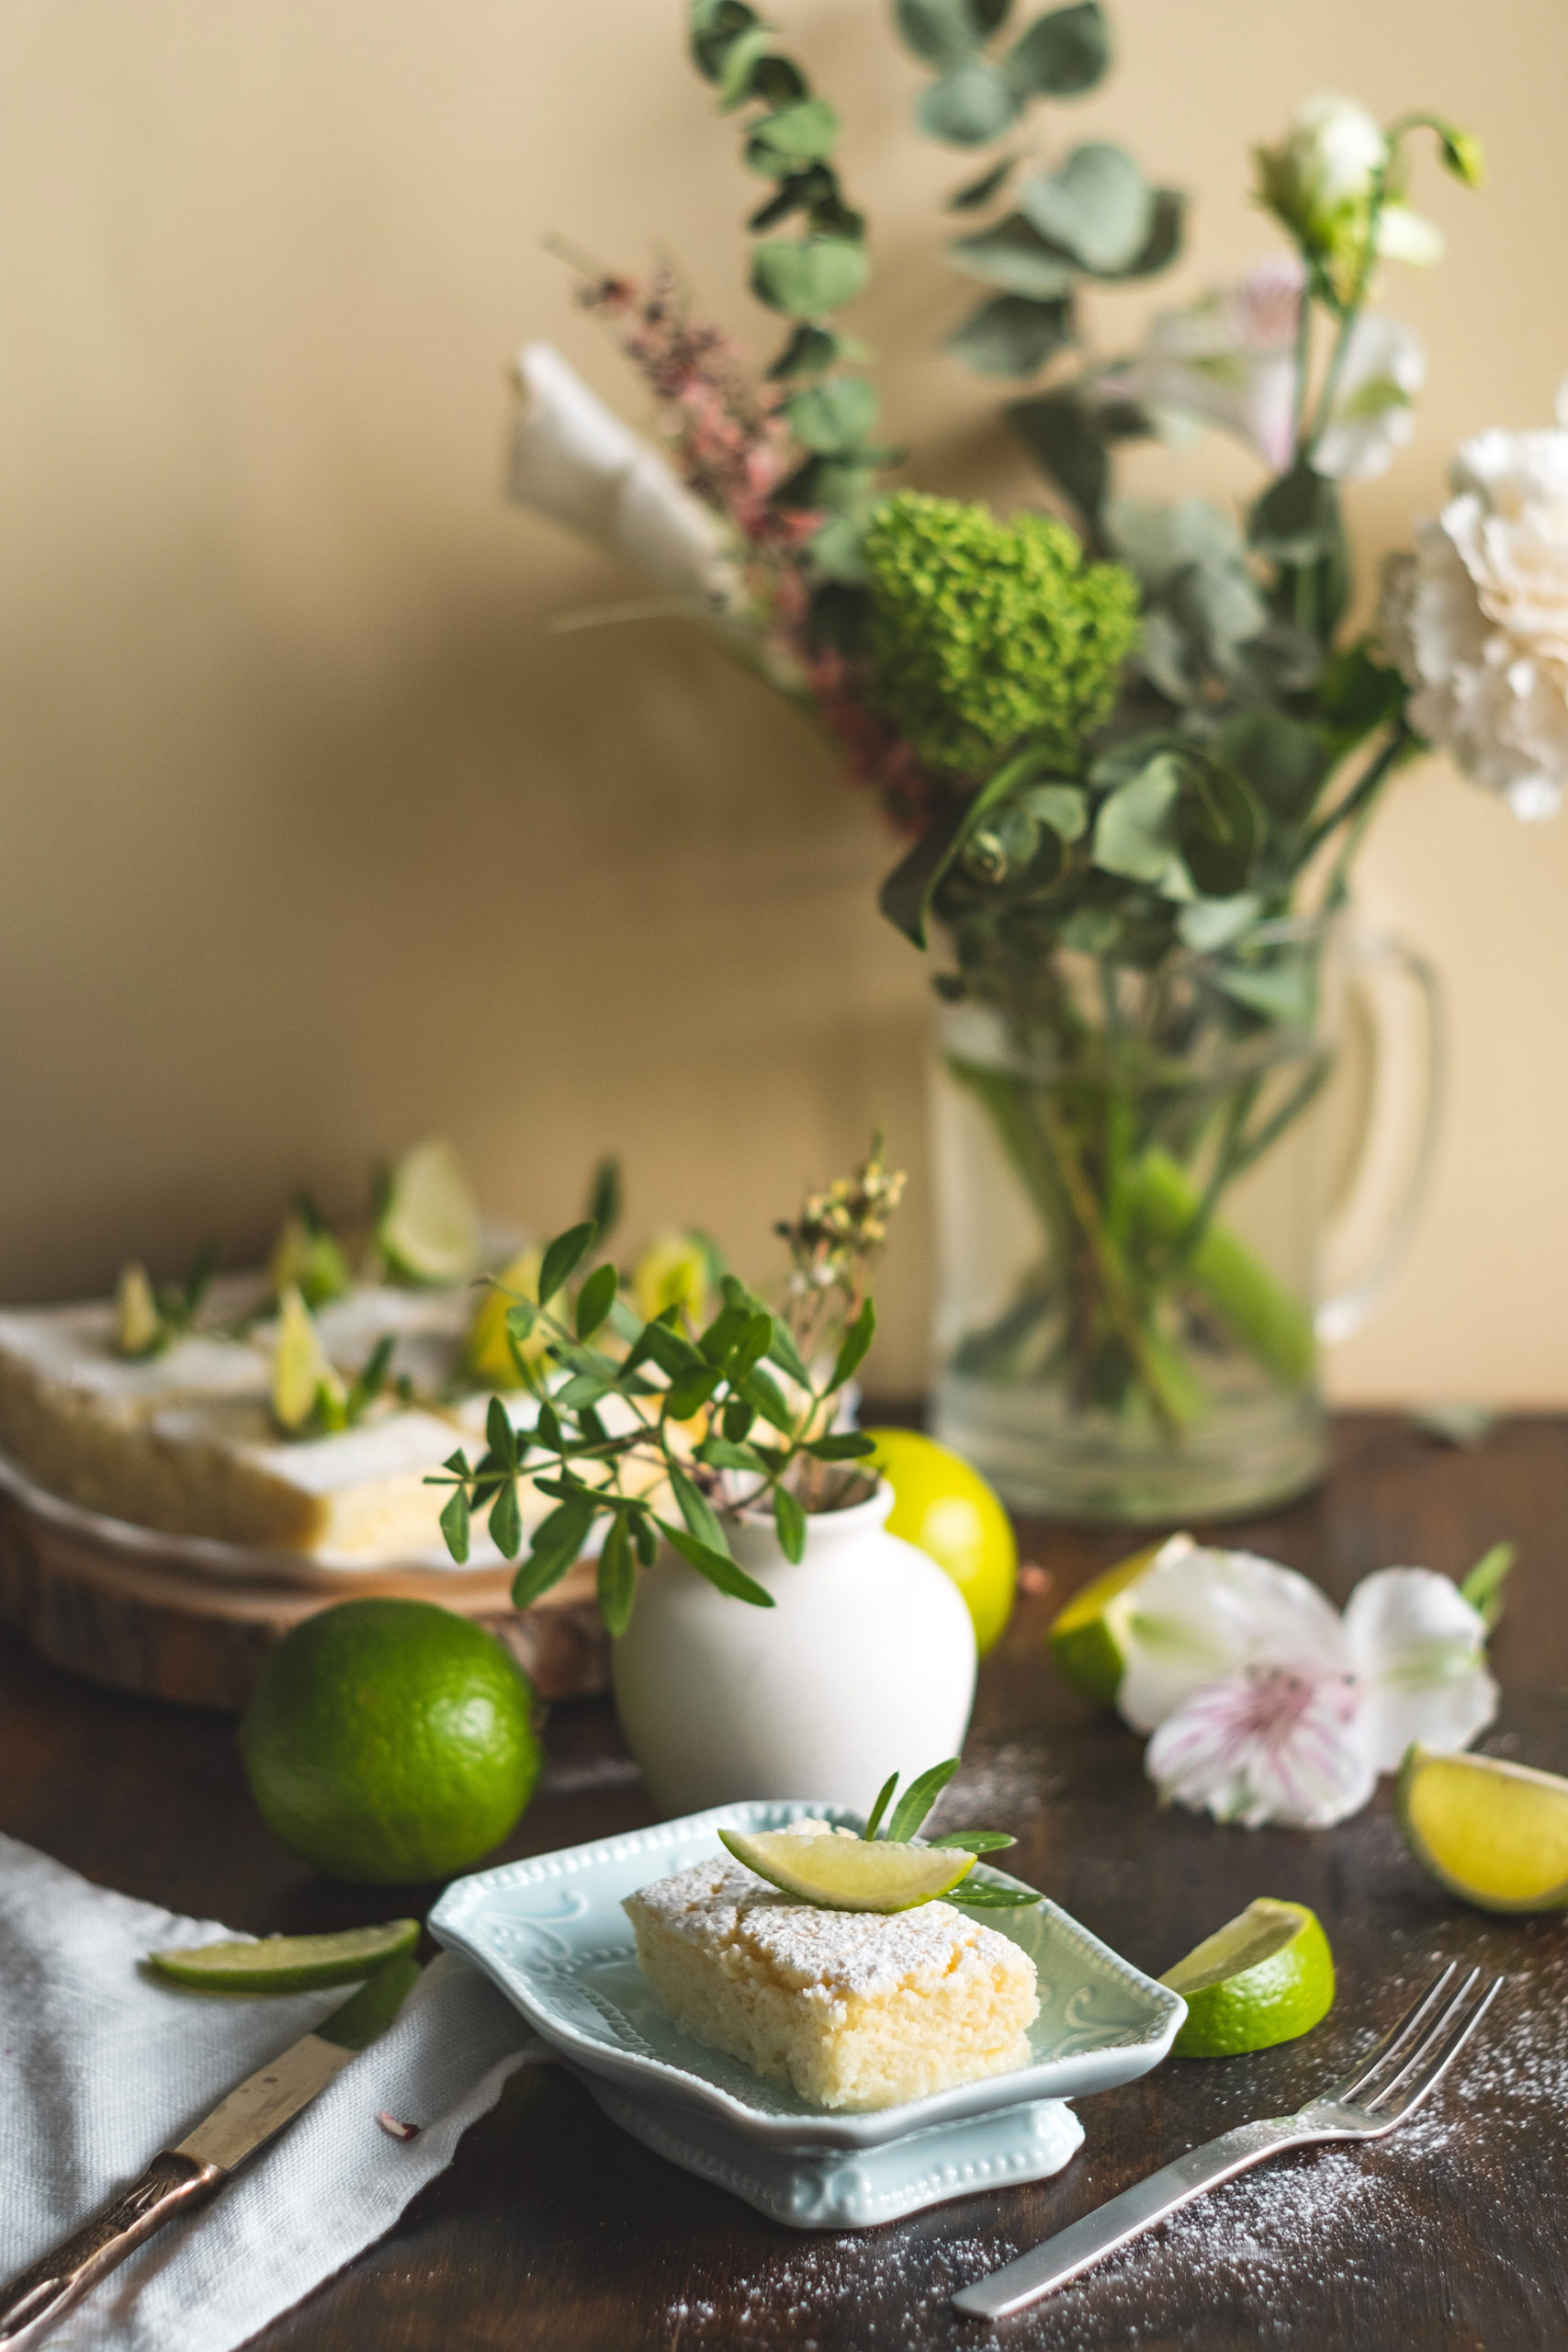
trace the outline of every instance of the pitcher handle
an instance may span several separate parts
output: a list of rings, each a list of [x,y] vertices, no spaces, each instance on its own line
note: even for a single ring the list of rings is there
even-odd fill
[[[1424,1049],[1418,1056],[1416,1095],[1404,1122],[1415,1136],[1407,1172],[1383,1206],[1367,1265],[1316,1307],[1314,1322],[1318,1340],[1331,1344],[1348,1337],[1361,1325],[1402,1262],[1416,1226],[1430,1182],[1441,1115],[1446,1069],[1444,1001],[1439,976],[1427,959],[1393,933],[1371,933],[1352,937],[1348,945],[1348,978],[1377,969],[1393,972],[1411,987],[1421,1012]],[[1347,1225],[1365,1215],[1369,1197],[1375,1203],[1379,1180],[1371,1144],[1381,1126],[1374,1108],[1362,1127],[1353,1181],[1337,1222]],[[1374,1073],[1389,1048],[1389,1022],[1370,991],[1366,996],[1378,1038]]]

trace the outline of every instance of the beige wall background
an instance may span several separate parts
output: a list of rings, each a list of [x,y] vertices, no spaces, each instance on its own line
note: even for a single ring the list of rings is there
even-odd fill
[[[551,613],[630,593],[615,569],[499,499],[503,361],[524,334],[547,335],[630,416],[639,398],[538,241],[550,229],[634,268],[660,244],[682,261],[703,304],[761,342],[773,329],[740,292],[749,181],[682,53],[679,0],[6,0],[0,26],[0,1296],[44,1297],[103,1286],[132,1250],[172,1271],[209,1229],[243,1258],[302,1181],[342,1213],[360,1200],[367,1159],[438,1126],[454,1135],[494,1206],[543,1225],[570,1216],[600,1150],[626,1153],[633,1228],[701,1217],[760,1275],[772,1218],[851,1159],[878,1116],[914,1183],[886,1276],[879,1382],[918,1384],[928,1314],[922,1062],[927,975],[871,905],[887,844],[804,727],[676,624],[550,638]],[[1423,167],[1416,196],[1450,236],[1440,273],[1390,280],[1384,300],[1425,335],[1432,366],[1416,446],[1353,505],[1366,551],[1394,544],[1437,499],[1450,447],[1485,423],[1545,424],[1568,362],[1568,8],[1540,0],[1115,0],[1122,62],[1104,96],[1051,119],[1063,141],[1106,129],[1196,196],[1193,255],[1159,301],[1244,266],[1271,243],[1247,198],[1246,149],[1315,87],[1348,88],[1386,116],[1416,103],[1450,110],[1486,140],[1492,184],[1477,200]],[[1339,1395],[1568,1402],[1568,820],[1528,831],[1435,763],[1403,784],[1364,862],[1364,904],[1436,957],[1450,984],[1454,1074],[1440,1165],[1418,1241],[1376,1320],[1332,1359]],[[908,128],[917,79],[873,0],[778,0],[774,12],[846,117],[851,183],[874,217],[878,277],[855,324],[879,349],[889,422],[921,484],[1017,501],[1030,492],[987,391],[935,347],[967,297],[942,264],[936,198],[964,169]],[[1135,333],[1139,301],[1100,307],[1105,342]],[[1197,478],[1240,484],[1210,452]]]

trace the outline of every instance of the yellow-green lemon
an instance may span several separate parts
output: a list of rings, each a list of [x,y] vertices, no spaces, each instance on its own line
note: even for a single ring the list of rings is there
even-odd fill
[[[472,1864],[510,1831],[533,1794],[542,1760],[531,1684],[501,1643],[471,1621],[424,1601],[366,1597],[326,1608],[294,1628],[265,1662],[240,1729],[241,1751],[254,1797],[269,1826],[296,1854],[333,1875],[360,1883],[409,1883],[448,1875]]]
[[[866,1432],[876,1443],[869,1463],[892,1486],[896,1501],[887,1521],[889,1531],[930,1554],[950,1574],[969,1608],[979,1652],[983,1657],[998,1641],[1011,1613],[1017,1585],[1018,1557],[1016,1537],[1003,1504],[984,1478],[959,1456],[919,1432],[882,1427]]]
[[[464,1348],[463,1371],[475,1384],[494,1388],[515,1388],[524,1385],[509,1340],[506,1315],[519,1296],[536,1302],[542,1255],[532,1248],[518,1254],[495,1275],[495,1283],[502,1287],[487,1286],[479,1295]],[[537,1327],[526,1340],[517,1342],[518,1351],[527,1364],[543,1363],[548,1336]]]

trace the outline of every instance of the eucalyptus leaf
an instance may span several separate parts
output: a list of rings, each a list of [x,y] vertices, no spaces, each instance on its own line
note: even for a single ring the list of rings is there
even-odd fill
[[[1077,338],[1071,302],[1066,300],[1038,301],[1021,295],[1009,294],[997,297],[980,306],[948,336],[946,347],[979,374],[998,378],[1023,378],[1032,374]]]
[[[1294,823],[1307,815],[1327,775],[1331,759],[1319,735],[1305,724],[1277,711],[1262,709],[1231,713],[1214,732],[1214,751],[1248,783],[1260,800],[1274,814]]]
[[[840,338],[829,329],[808,323],[798,326],[784,347],[767,370],[769,380],[785,381],[819,375],[834,364],[840,355]]]
[[[765,176],[780,176],[828,156],[839,135],[840,124],[836,110],[821,97],[809,97],[764,116],[752,125],[746,145],[747,166]]]
[[[804,447],[818,453],[832,454],[854,449],[863,443],[875,424],[878,405],[876,391],[865,378],[838,375],[794,396],[786,411],[795,436]]]
[[[945,73],[973,55],[977,44],[978,30],[964,0],[896,0],[894,13],[896,27],[906,47],[924,61]]]
[[[1071,261],[1045,240],[1023,213],[1016,212],[983,231],[952,241],[947,250],[954,266],[964,275],[1037,300],[1052,300],[1070,293],[1077,275]]]
[[[1134,159],[1115,144],[1101,141],[1084,144],[1073,150],[1055,172],[1025,180],[1018,194],[1021,209],[1041,236],[1096,273],[1110,274],[1128,267],[1145,247],[1154,219],[1154,196]]]
[[[840,238],[810,238],[799,241],[768,241],[759,244],[753,252],[750,279],[752,292],[767,306],[793,317],[808,319],[843,308],[863,291],[869,276],[869,261],[863,243]]]
[[[1004,413],[1011,427],[1043,472],[1060,487],[1090,526],[1096,528],[1110,483],[1110,461],[1105,439],[1091,412],[1077,394],[1055,392],[1010,403]]]
[[[1145,239],[1140,250],[1122,266],[1096,273],[1110,279],[1121,281],[1137,280],[1159,274],[1170,266],[1180,254],[1184,239],[1187,196],[1180,190],[1158,188],[1152,190],[1152,201]]]
[[[1268,488],[1251,510],[1248,533],[1250,544],[1260,553],[1279,562],[1300,567],[1331,551],[1341,530],[1337,486],[1303,460]]]
[[[1256,893],[1244,892],[1232,897],[1200,899],[1182,908],[1177,926],[1184,944],[1196,952],[1209,955],[1230,944],[1260,919],[1264,902]]]
[[[921,130],[956,147],[982,145],[1001,135],[1016,119],[1020,105],[1018,86],[998,68],[977,58],[960,65],[926,88],[917,105],[917,120]]]
[[[1088,803],[1084,792],[1077,786],[1062,784],[1043,784],[1032,786],[1020,795],[1020,803],[1038,822],[1050,828],[1062,842],[1069,843],[1082,836],[1088,827]]]
[[[1159,753],[1131,781],[1120,786],[1102,803],[1096,820],[1093,839],[1093,863],[1102,870],[1158,887],[1168,879],[1177,857],[1173,821],[1182,786],[1181,767],[1174,754]]]
[[[1185,785],[1177,817],[1176,839],[1185,868],[1198,890],[1212,898],[1226,898],[1240,892],[1251,879],[1265,829],[1259,806],[1247,784],[1233,771],[1195,754],[1185,763]]]
[[[1010,86],[1025,96],[1069,97],[1083,95],[1097,85],[1109,69],[1111,51],[1109,27],[1098,0],[1080,0],[1080,4],[1059,8],[1035,19],[1009,52],[1003,69]]]
[[[963,212],[981,209],[1000,193],[1019,160],[1016,155],[1009,155],[991,166],[980,176],[966,183],[947,198],[947,209]]]
[[[755,68],[773,45],[774,36],[768,27],[756,23],[738,33],[726,49],[718,76],[720,104],[723,110],[730,110],[744,103],[750,91]]]

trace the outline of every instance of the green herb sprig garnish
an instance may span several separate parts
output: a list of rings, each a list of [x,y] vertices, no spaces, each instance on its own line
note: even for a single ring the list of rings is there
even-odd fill
[[[916,1778],[894,1805],[899,1773],[891,1773],[874,1800],[862,1837],[868,1843],[880,1838],[894,1844],[912,1841],[962,1761],[955,1757],[936,1764]],[[964,1908],[1023,1908],[1044,1899],[1039,1893],[975,1881],[971,1873],[943,1898]],[[1010,1834],[992,1830],[974,1829],[942,1833],[933,1842],[943,1848],[980,1856],[1010,1848],[1018,1841]],[[885,1830],[880,1826],[890,1804],[894,1807]]]

